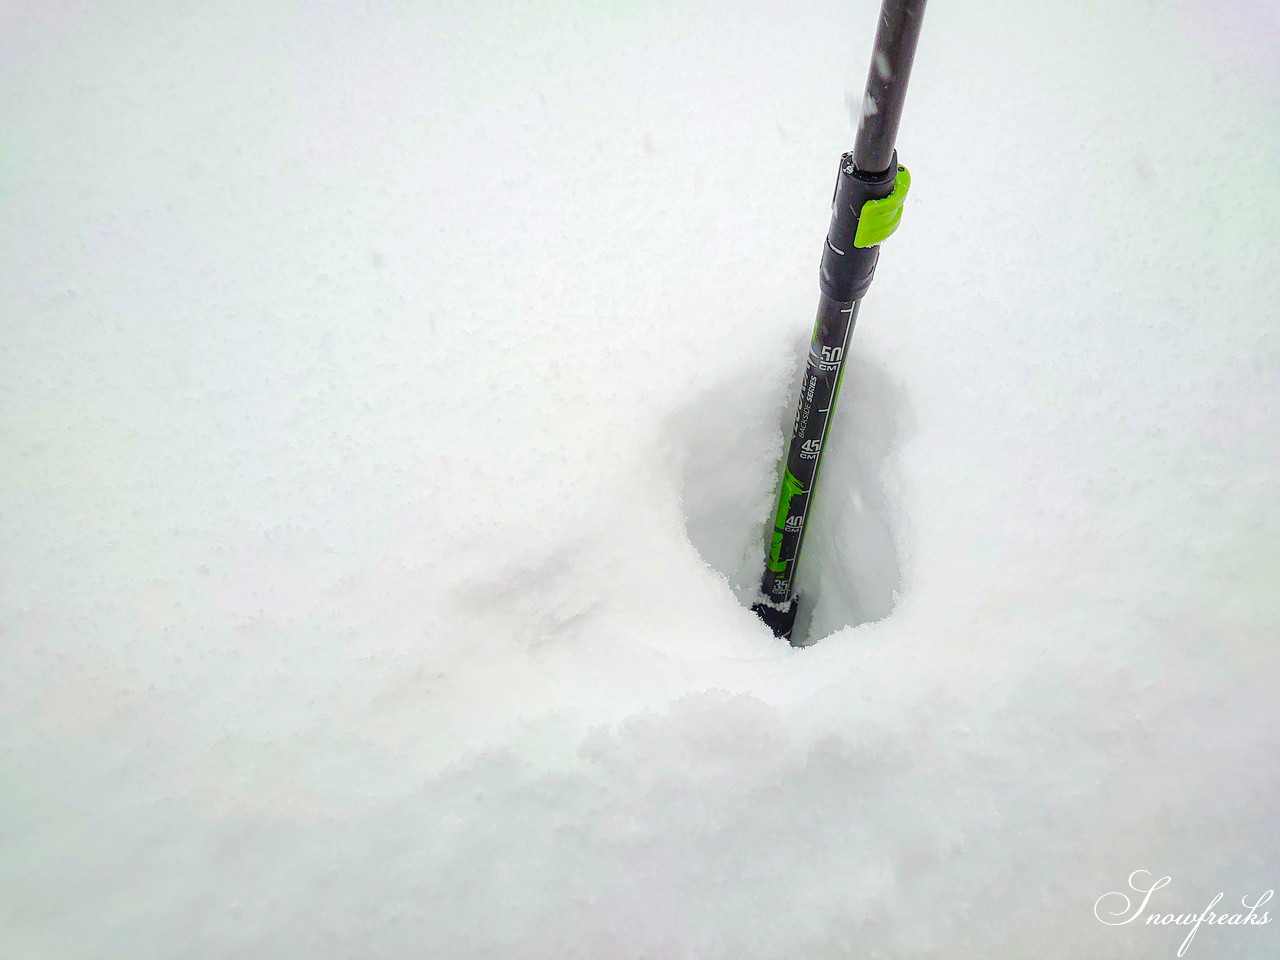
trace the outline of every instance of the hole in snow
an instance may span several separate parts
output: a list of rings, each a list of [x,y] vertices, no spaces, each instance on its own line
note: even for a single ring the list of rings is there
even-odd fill
[[[815,506],[810,516],[799,573],[802,602],[797,624],[797,633],[811,643],[845,627],[884,619],[894,610],[902,579],[897,540],[901,525],[895,492],[896,462],[893,456],[906,406],[900,390],[877,364],[854,351],[849,358],[839,402],[822,463]],[[685,448],[684,509],[689,539],[707,564],[725,576],[744,606],[754,601],[763,562],[766,527],[771,521],[784,433],[789,437],[795,398],[780,412],[764,377],[756,374],[733,378],[710,389],[675,421],[680,443]]]

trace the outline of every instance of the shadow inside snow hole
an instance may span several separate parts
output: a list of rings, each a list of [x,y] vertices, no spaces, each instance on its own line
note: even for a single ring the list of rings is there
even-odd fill
[[[906,411],[903,394],[879,365],[855,351],[849,357],[818,480],[818,495],[810,516],[797,578],[802,599],[795,632],[803,643],[813,643],[847,626],[882,620],[893,611],[902,581],[897,536],[902,527],[896,491],[896,461],[892,456]],[[682,498],[689,539],[706,563],[726,577],[740,602],[747,606],[755,600],[762,570],[766,538],[771,529],[783,445],[789,437],[795,402],[794,388],[785,409],[779,410],[765,377],[746,373],[710,388],[675,420],[686,455]]]

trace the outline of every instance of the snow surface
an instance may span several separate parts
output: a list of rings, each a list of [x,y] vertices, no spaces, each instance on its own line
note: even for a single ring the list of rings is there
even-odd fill
[[[1270,0],[1059,0],[932,5],[899,142],[914,194],[861,316],[806,562],[816,645],[799,651],[777,643],[734,596],[754,574],[801,353],[816,303],[816,268],[838,154],[847,147],[876,17],[872,2],[377,2],[0,0],[0,321],[3,325],[3,547],[0,553],[0,957],[11,958],[1123,958],[1172,957],[1186,930],[1099,924],[1092,905],[1139,868],[1174,877],[1162,906],[1180,913],[1280,886],[1280,658],[1277,654],[1280,314],[1280,24]],[[1280,925],[1201,929],[1189,957],[1276,957]]]

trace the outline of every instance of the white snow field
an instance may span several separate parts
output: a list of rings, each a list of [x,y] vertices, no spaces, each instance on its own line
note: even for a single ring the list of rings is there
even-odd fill
[[[443,958],[750,960],[1126,960],[1175,957],[1189,926],[1100,922],[1136,870],[1170,878],[1147,912],[1229,911],[1280,885],[1280,184],[1280,6],[1269,0],[984,0],[930,5],[898,146],[915,186],[860,318],[805,562],[815,645],[796,650],[774,639],[741,603],[756,574],[798,368],[817,302],[816,270],[839,153],[849,145],[876,18],[876,0],[646,2],[0,0],[0,456],[0,957],[4,960]],[[1273,902],[1248,924],[1200,926],[1184,955],[1212,960],[1280,957]]]

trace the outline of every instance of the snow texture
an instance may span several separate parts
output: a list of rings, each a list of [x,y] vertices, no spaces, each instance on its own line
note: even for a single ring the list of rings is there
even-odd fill
[[[0,957],[63,960],[190,958],[823,958],[1171,958],[1186,929],[1099,923],[1093,904],[1139,869],[1174,878],[1153,908],[1185,913],[1280,886],[1279,651],[1280,305],[1280,21],[1267,0],[994,0],[930,5],[899,145],[914,191],[860,318],[806,559],[812,647],[780,645],[746,609],[811,316],[826,208],[872,44],[874,3],[563,2],[0,0],[0,293],[3,481],[0,485]],[[1278,924],[1200,929],[1188,956],[1269,959],[1280,946]]]

